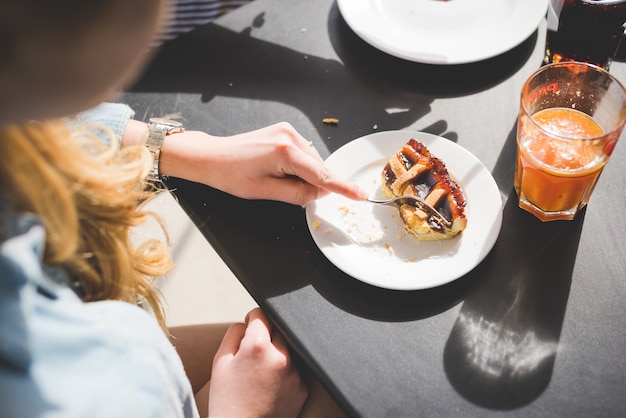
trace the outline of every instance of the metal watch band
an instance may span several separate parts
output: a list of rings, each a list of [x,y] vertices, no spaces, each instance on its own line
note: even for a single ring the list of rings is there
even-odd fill
[[[164,139],[167,135],[184,131],[183,125],[179,122],[160,118],[151,118],[149,122],[149,132],[146,145],[153,157],[153,166],[151,171],[147,177],[149,181],[160,182],[163,178],[160,173],[159,167],[161,151]]]

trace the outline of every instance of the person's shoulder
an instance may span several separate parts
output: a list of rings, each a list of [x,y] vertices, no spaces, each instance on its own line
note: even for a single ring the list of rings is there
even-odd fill
[[[60,320],[65,331],[59,330],[60,334],[67,333],[71,337],[75,337],[74,346],[82,346],[86,355],[90,355],[112,363],[116,363],[123,359],[127,360],[126,368],[132,370],[133,367],[138,369],[142,367],[151,369],[147,372],[157,373],[161,368],[170,373],[177,373],[182,370],[182,363],[171,343],[152,315],[141,307],[123,301],[108,300],[88,303],[79,302],[73,307],[79,311],[72,315],[71,310],[52,320]],[[72,340],[66,336],[65,341]]]
[[[183,365],[174,348],[154,317],[146,310],[138,306],[122,301],[109,300],[105,301],[85,303],[85,311],[91,323],[98,331],[92,330],[95,337],[101,339],[101,343],[105,344],[115,351],[121,351],[128,355],[136,354],[142,356],[149,352],[169,360],[168,364],[174,363]]]
[[[2,218],[3,235],[0,244],[0,417],[58,416],[63,417],[103,416],[166,417],[194,416],[195,406],[190,385],[177,353],[153,317],[140,307],[122,301],[82,302],[62,278],[52,279],[51,271],[41,264],[46,232],[37,219],[21,215]]]
[[[0,368],[0,416],[39,416],[49,412],[49,408],[60,411],[60,415],[65,417],[98,416],[172,417],[193,416],[195,406],[189,382],[186,377],[181,360],[154,318],[140,307],[122,301],[83,302],[61,291],[55,299],[45,299],[38,303],[37,315],[29,318],[29,336],[32,360],[29,369],[25,372]]]

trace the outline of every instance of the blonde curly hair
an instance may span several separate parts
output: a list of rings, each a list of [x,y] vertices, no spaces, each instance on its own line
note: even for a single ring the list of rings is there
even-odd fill
[[[150,217],[159,218],[156,214],[141,209],[156,193],[158,189],[146,183],[145,179],[151,167],[151,156],[144,147],[129,147],[118,151],[116,144],[108,147],[87,132],[71,133],[63,119],[4,126],[0,130],[0,151],[3,161],[0,165],[1,188],[10,208],[16,211],[34,213],[40,218],[46,230],[44,264],[61,268],[71,280],[79,282],[84,301],[119,300],[141,305],[147,303],[166,333],[164,311],[159,294],[153,285],[154,279],[168,272],[173,265],[164,243],[153,238],[135,246],[131,236],[132,228],[141,225]]]

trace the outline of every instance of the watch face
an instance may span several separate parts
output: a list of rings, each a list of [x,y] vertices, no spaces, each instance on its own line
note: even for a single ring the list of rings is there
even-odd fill
[[[168,119],[160,118],[150,118],[150,123],[156,124],[160,124],[168,126],[172,128],[182,128],[183,126],[181,122],[176,121]]]

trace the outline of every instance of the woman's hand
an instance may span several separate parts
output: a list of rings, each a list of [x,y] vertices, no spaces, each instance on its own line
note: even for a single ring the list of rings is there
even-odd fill
[[[260,309],[256,308],[247,315],[245,324],[235,324],[228,330],[214,359],[209,394],[209,416],[224,417],[297,417],[307,397],[307,390],[299,374],[291,360],[286,342],[280,333],[272,328],[272,325]]]
[[[214,137],[202,132],[190,131],[167,136],[163,145],[160,166],[161,173],[202,183],[242,198],[276,200],[303,205],[332,192],[338,193],[355,200],[364,200],[368,194],[357,185],[339,177],[329,170],[316,150],[289,124],[283,122],[254,131],[228,137]]]

